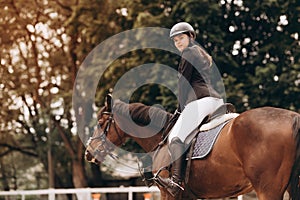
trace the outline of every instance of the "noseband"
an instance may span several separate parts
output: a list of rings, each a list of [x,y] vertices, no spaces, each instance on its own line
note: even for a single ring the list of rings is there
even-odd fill
[[[114,149],[113,145],[107,142],[107,135],[109,130],[112,125],[117,135],[120,143],[115,145],[120,145],[123,143],[122,138],[116,126],[115,120],[113,118],[113,113],[105,111],[101,114],[109,115],[108,122],[107,122],[103,132],[98,135],[99,136],[90,137],[87,142],[87,146],[89,146],[93,151],[92,153],[91,151],[93,157],[100,156],[100,158],[104,160],[105,155],[109,154],[110,155],[112,150]],[[90,144],[95,140],[100,140],[100,144],[98,144],[96,148],[92,148],[94,147]],[[98,121],[97,128],[97,132],[100,128],[101,130],[101,125]]]

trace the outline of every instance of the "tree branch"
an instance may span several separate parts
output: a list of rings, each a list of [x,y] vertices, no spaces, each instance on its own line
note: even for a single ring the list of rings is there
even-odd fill
[[[8,144],[2,143],[0,143],[0,147],[5,147],[9,149],[9,150],[6,151],[0,154],[0,156],[3,156],[8,154],[9,152],[14,151],[20,152],[20,153],[35,157],[38,157],[38,154],[31,151],[25,150],[28,149],[34,149],[31,147],[19,147]]]

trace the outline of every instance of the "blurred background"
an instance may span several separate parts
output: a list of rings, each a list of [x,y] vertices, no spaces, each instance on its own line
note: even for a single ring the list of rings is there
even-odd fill
[[[205,0],[91,0],[87,1],[81,0],[0,0],[0,130],[0,190],[36,189],[47,188],[73,188],[130,185],[144,185],[138,176],[126,177],[122,174],[114,172],[111,168],[87,163],[83,156],[85,148],[77,133],[86,131],[89,124],[97,119],[90,112],[72,107],[72,94],[77,71],[88,54],[99,44],[115,34],[135,28],[146,27],[155,27],[170,28],[177,22],[186,21],[195,27],[197,34],[196,40],[211,54],[222,76],[226,91],[227,102],[233,103],[239,112],[262,106],[275,106],[300,112],[300,65],[299,61],[300,51],[299,44],[300,2],[296,0],[221,0],[217,1]],[[127,53],[113,62],[99,81],[95,102],[81,102],[85,109],[90,109],[96,112],[103,103],[105,95],[125,72],[141,64],[158,62],[176,68],[180,57],[171,53],[153,49],[141,49]],[[153,83],[142,87],[135,91],[131,98],[131,102],[141,102],[148,105],[161,104],[166,110],[173,112],[177,104],[176,96],[167,88]],[[132,141],[127,141],[126,148],[140,151]],[[76,119],[85,122],[80,126],[76,126]],[[105,49],[113,54],[114,49]]]

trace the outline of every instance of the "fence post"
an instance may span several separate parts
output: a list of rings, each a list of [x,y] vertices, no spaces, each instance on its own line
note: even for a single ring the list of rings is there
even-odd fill
[[[129,187],[128,196],[128,200],[133,200],[133,194],[132,189],[133,188]]]
[[[86,189],[81,190],[77,192],[76,191],[76,196],[78,200],[90,200],[92,199],[91,192],[89,188],[84,188]]]
[[[49,188],[51,189],[48,189],[48,200],[55,200],[55,190],[53,188]]]

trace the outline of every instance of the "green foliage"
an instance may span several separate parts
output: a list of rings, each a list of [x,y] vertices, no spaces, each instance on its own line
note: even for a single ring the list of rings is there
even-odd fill
[[[88,86],[94,81],[99,81],[96,96],[96,102],[79,102],[72,106],[72,94],[77,71],[84,60],[96,46],[117,33],[134,28],[154,26],[168,28],[180,21],[187,21],[195,27],[197,34],[197,40],[212,56],[222,76],[226,91],[227,100],[236,105],[238,111],[268,105],[291,109],[300,112],[299,94],[300,90],[299,39],[299,14],[300,6],[298,0],[230,1],[189,0],[185,1],[166,0],[123,0],[117,1],[111,0],[71,1],[61,0],[59,1],[34,1],[29,4],[25,1],[0,1],[1,8],[0,17],[0,77],[0,101],[1,108],[0,129],[1,147],[0,151],[1,159],[7,161],[13,153],[18,152],[18,158],[24,155],[32,157],[32,165],[23,159],[17,159],[15,164],[21,167],[23,162],[24,171],[39,163],[44,167],[43,175],[47,170],[48,162],[46,157],[49,141],[51,137],[54,164],[56,169],[56,181],[59,186],[85,186],[86,180],[81,179],[82,184],[71,179],[81,173],[79,169],[75,174],[74,163],[79,162],[83,168],[83,144],[73,130],[83,133],[93,120],[92,111],[95,103],[99,108],[103,103],[106,94],[126,72],[136,67],[148,63],[169,65],[173,70],[177,68],[179,56],[158,49],[142,49],[133,51],[123,55],[110,64],[102,77],[96,77],[94,70],[86,70],[87,75],[92,78],[83,82]],[[149,84],[136,89],[130,98],[131,102],[142,102],[149,105],[160,104],[168,111],[173,112],[177,104],[176,95],[163,85]],[[168,79],[168,74],[158,73],[154,67],[147,81],[154,82],[160,78]],[[111,44],[110,48],[106,49],[107,59],[121,48],[115,44]],[[95,64],[106,63],[94,54]],[[177,80],[169,80],[171,85],[176,85]],[[129,149],[138,148],[129,142]],[[86,91],[85,95],[89,95],[94,91]],[[83,124],[75,124],[75,118]],[[85,170],[92,170],[86,166]]]

